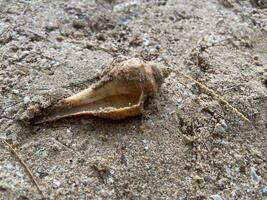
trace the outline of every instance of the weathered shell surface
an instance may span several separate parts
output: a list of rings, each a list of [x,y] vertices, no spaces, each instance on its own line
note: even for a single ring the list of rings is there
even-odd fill
[[[112,119],[117,120],[132,116],[141,115],[143,112],[143,104],[146,98],[155,94],[166,76],[166,70],[161,69],[157,64],[150,62],[144,62],[143,60],[136,58],[132,58],[122,62],[112,68],[110,72],[105,75],[100,81],[86,89],[72,96],[62,100],[60,106],[53,110],[51,113],[36,120],[35,123],[40,123],[55,120],[62,118],[81,115],[89,115]]]

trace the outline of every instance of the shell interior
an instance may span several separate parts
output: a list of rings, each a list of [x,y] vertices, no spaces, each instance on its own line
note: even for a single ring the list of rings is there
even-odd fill
[[[68,117],[82,115],[89,115],[105,117],[113,119],[120,119],[127,115],[131,117],[130,113],[125,113],[131,106],[131,109],[135,107],[140,112],[143,95],[141,84],[137,84],[136,81],[129,81],[113,80],[103,85],[103,87],[94,88],[90,88],[83,91],[62,101],[63,105],[56,109],[46,116],[39,119],[35,122],[36,124]],[[132,115],[136,115],[136,112],[133,112]]]

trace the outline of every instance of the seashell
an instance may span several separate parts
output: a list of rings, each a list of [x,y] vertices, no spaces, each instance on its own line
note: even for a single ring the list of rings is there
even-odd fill
[[[83,115],[88,115],[112,119],[115,120],[123,119],[129,117],[143,114],[144,109],[143,105],[148,96],[152,96],[158,92],[159,87],[168,73],[167,68],[160,68],[160,66],[155,63],[150,62],[146,62],[138,58],[131,58],[120,63],[114,66],[100,81],[86,89],[74,95],[62,100],[57,107],[50,112],[47,116],[43,116],[35,121],[36,124],[68,117]]]

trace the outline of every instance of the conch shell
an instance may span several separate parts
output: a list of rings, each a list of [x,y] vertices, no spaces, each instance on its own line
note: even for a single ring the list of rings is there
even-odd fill
[[[151,96],[157,93],[159,87],[168,73],[166,68],[160,68],[157,64],[150,62],[145,62],[138,58],[131,58],[116,65],[97,83],[82,91],[74,95],[62,100],[56,108],[46,116],[44,116],[36,120],[35,123],[43,123],[43,122],[56,120],[67,117],[83,115],[88,115],[112,119],[115,120],[123,119],[132,116],[141,115],[143,112],[143,106],[144,102],[148,96]]]

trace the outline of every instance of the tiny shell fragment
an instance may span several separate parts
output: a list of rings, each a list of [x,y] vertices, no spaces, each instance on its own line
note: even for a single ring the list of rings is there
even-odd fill
[[[133,116],[140,115],[143,113],[143,106],[144,102],[148,96],[152,96],[157,93],[159,87],[168,73],[166,68],[161,68],[157,64],[150,62],[146,62],[138,58],[131,58],[116,65],[98,82],[86,89],[74,95],[62,100],[59,105],[47,115],[39,117],[35,121],[36,124],[56,120],[67,117],[83,115],[88,115],[118,120]]]

